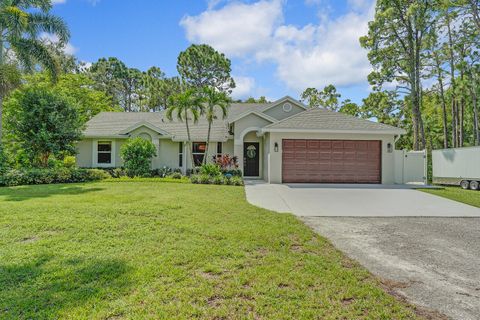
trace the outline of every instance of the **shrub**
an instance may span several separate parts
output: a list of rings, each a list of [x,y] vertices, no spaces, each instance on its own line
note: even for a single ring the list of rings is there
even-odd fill
[[[242,177],[242,171],[239,169],[233,169],[231,170],[222,170],[223,174],[226,175],[234,176],[238,177]]]
[[[230,179],[229,179],[232,185],[237,186],[243,186],[244,184],[244,182],[242,178],[238,176],[234,176]]]
[[[66,156],[63,160],[63,166],[67,168],[72,168],[76,166],[76,158],[73,156]]]
[[[217,155],[213,156],[213,160],[216,165],[220,167],[222,171],[234,170],[238,169],[238,158],[235,156],[231,156],[227,154],[223,154],[225,155]]]
[[[225,178],[221,175],[219,175],[212,178],[212,183],[217,185],[221,185],[225,183],[224,182]]]
[[[120,178],[126,176],[126,173],[124,169],[120,168],[113,168],[115,169],[111,170],[110,174],[112,177],[113,178]]]
[[[169,175],[173,173],[173,170],[170,168],[166,166],[162,167],[163,168],[152,170],[154,171],[153,174],[154,176],[158,176],[163,178],[168,176]]]
[[[46,169],[25,169],[21,170],[13,169],[7,170],[4,174],[0,175],[0,185],[7,186],[30,185],[37,184],[66,183],[85,182],[102,180],[111,177],[108,173],[102,170],[92,169],[62,168],[54,168],[49,169],[45,168]]]
[[[209,164],[211,163],[207,164],[203,164],[200,168],[200,173],[201,175],[205,175],[211,177],[220,176],[222,173],[220,168],[221,167],[215,164]]]
[[[210,184],[211,180],[211,176],[210,175],[202,174],[201,175],[199,180],[201,184]]]
[[[129,139],[121,148],[121,156],[123,160],[127,175],[130,177],[144,177],[150,175],[151,165],[151,161],[152,157],[156,155],[156,149],[152,142],[146,140],[139,137],[133,139]]]
[[[192,174],[191,176],[190,174],[190,179],[191,183],[195,184],[199,184],[200,182],[200,176],[198,175]]]
[[[6,111],[5,123],[5,127],[15,138],[20,148],[27,152],[30,159],[44,167],[50,166],[49,162],[50,156],[61,156],[66,153],[71,153],[75,152],[76,146],[76,142],[80,140],[82,135],[83,123],[78,112],[79,106],[69,98],[50,88],[39,86],[25,86],[11,93],[11,97],[4,105]]]
[[[170,177],[174,179],[180,179],[184,176],[179,172],[175,172],[171,174]]]

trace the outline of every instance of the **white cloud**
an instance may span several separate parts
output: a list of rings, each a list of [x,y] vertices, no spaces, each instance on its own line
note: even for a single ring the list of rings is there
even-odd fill
[[[234,79],[236,84],[236,88],[234,89],[232,93],[232,97],[235,99],[242,99],[247,98],[253,95],[253,91],[255,87],[255,79],[251,77],[235,76],[233,76]]]
[[[299,91],[309,87],[322,87],[331,83],[338,86],[346,86],[364,83],[371,68],[367,58],[367,52],[360,47],[359,37],[367,33],[368,23],[373,17],[374,0],[349,0],[349,12],[335,18],[330,17],[319,19],[318,23],[300,27],[283,24],[284,19],[283,6],[285,2],[280,0],[261,0],[250,4],[234,2],[216,9],[209,9],[197,16],[188,16],[182,19],[181,24],[185,29],[187,37],[193,43],[207,43],[229,56],[255,60],[259,62],[273,62],[276,66],[276,76],[291,89]],[[309,4],[317,4],[323,1],[305,0]]]
[[[53,43],[58,43],[59,41],[59,39],[57,35],[46,33],[42,33],[39,37],[45,41],[47,41]],[[63,50],[66,54],[73,55],[79,50],[70,43],[66,43],[68,44],[65,44]]]
[[[268,46],[275,28],[281,21],[283,16],[282,11],[283,0],[262,0],[252,4],[246,4],[237,2],[229,3],[218,10],[210,9],[197,16],[185,16],[179,24],[185,28],[188,40],[194,43],[208,43],[213,46],[218,50],[230,56],[243,56],[256,50]]]

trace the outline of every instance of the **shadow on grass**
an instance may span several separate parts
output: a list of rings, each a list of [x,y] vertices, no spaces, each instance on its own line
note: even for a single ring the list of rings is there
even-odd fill
[[[9,187],[11,188],[4,187],[0,188],[0,200],[11,201],[22,201],[31,199],[36,198],[45,198],[56,195],[77,195],[104,190],[103,188],[84,186],[61,184],[53,184],[51,185],[36,185],[16,187]]]
[[[130,287],[130,283],[126,275],[130,270],[124,262],[113,259],[79,259],[57,262],[48,257],[43,257],[23,265],[10,265],[0,264],[0,319],[47,319],[58,318],[63,311],[76,307],[81,307],[94,299],[99,302],[116,296],[123,293]],[[49,266],[56,262],[55,266]]]

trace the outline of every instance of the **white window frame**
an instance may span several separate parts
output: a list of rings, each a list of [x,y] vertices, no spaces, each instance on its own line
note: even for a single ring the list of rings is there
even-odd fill
[[[216,146],[216,152],[215,152],[217,157],[222,156],[224,154],[223,149],[224,151],[224,146],[223,142],[217,142],[215,148]],[[222,152],[218,153],[218,148],[219,144],[221,147],[221,151]]]
[[[207,155],[206,155],[205,151],[203,152],[193,152],[193,147],[195,143],[201,144],[201,143],[205,144],[205,148],[206,146],[206,142],[197,141],[193,141],[191,147],[192,158],[195,158],[195,155],[202,155],[204,156],[203,161]],[[197,166],[196,167],[195,163],[192,163],[192,168],[196,168]]]
[[[93,140],[92,147],[92,167],[106,167],[104,168],[116,167],[116,141],[111,139],[95,139],[97,140]],[[98,163],[98,143],[100,142],[110,142],[111,144],[111,163]]]
[[[180,156],[182,157],[181,166],[178,167],[181,168],[185,167],[185,162],[186,160],[184,155],[185,153],[185,144],[182,140],[179,144],[178,151],[179,149],[178,155],[177,162],[178,160],[177,164],[180,164]]]

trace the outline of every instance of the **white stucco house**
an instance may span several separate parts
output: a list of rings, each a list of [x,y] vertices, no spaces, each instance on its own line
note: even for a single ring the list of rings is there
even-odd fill
[[[88,122],[84,134],[84,138],[78,145],[77,165],[81,167],[121,167],[120,148],[129,137],[140,136],[153,142],[157,149],[157,155],[152,162],[152,168],[168,167],[180,169],[184,172],[192,166],[189,153],[193,153],[195,161],[199,164],[206,155],[209,160],[216,154],[227,154],[237,156],[245,177],[262,179],[270,183],[304,182],[309,183],[364,183],[393,184],[395,180],[395,159],[394,152],[396,139],[406,132],[402,129],[380,123],[356,118],[351,116],[323,109],[310,109],[298,101],[290,97],[286,97],[272,103],[258,104],[232,103],[226,120],[221,118],[214,121],[208,155],[204,154],[207,131],[207,121],[202,119],[190,129],[194,143],[191,150],[187,150],[185,123],[175,120],[170,122],[165,116],[165,112],[144,112],[134,113],[112,112],[100,113]]]

